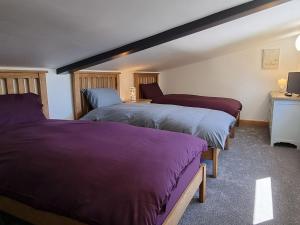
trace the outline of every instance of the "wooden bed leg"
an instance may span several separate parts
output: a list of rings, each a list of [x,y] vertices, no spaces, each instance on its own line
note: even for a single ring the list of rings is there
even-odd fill
[[[234,125],[231,129],[230,127],[230,138],[234,138],[235,136],[235,128]]]
[[[202,154],[202,159],[205,160],[211,160],[212,162],[212,173],[211,177],[216,178],[218,175],[218,163],[220,151],[220,149],[214,148],[208,148],[210,149]]]
[[[218,149],[214,149],[213,152],[213,176],[215,179],[218,175],[218,163],[220,150]]]
[[[200,203],[204,203],[206,198],[206,164],[201,164],[201,165],[203,169],[202,177],[202,181],[199,188],[199,199]]]
[[[238,127],[239,127],[240,123],[240,112],[239,112],[236,118],[236,121],[235,126]]]
[[[227,137],[224,148],[224,150],[229,150],[229,137]]]

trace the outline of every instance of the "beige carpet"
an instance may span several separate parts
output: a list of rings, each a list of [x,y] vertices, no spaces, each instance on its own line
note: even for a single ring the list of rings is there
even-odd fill
[[[242,127],[237,129],[237,134],[231,145],[230,150],[221,152],[220,167],[219,177],[216,179],[209,178],[207,185],[207,200],[205,204],[198,204],[195,200],[190,204],[179,225],[249,225],[254,224],[254,208],[256,207],[257,212],[255,216],[256,221],[263,225],[295,225],[300,224],[300,151],[293,148],[281,147],[271,147],[269,144],[269,133],[267,128]],[[257,204],[255,207],[255,202],[256,180],[263,179],[258,181],[257,194]],[[270,181],[271,185],[264,188],[261,187],[260,183]],[[262,208],[258,201],[261,200],[266,204],[265,208]],[[270,213],[269,209],[273,211],[273,219],[271,219]],[[268,195],[271,196],[271,203],[269,202]]]

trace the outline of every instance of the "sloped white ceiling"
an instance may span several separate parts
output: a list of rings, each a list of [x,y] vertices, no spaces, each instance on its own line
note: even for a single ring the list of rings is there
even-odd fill
[[[149,36],[171,28],[237,5],[247,2],[246,0],[190,0],[186,1],[178,0],[82,0],[1,0],[0,5],[0,66],[44,67],[49,68],[57,68],[64,65],[123,45]],[[201,60],[250,45],[290,31],[298,30],[300,15],[300,0],[295,0],[271,9],[186,37],[137,53],[96,66],[91,69],[119,70],[123,69],[138,70],[160,70]]]
[[[290,2],[231,22],[226,23],[192,35],[163,44],[159,46],[105,63],[89,69],[104,70],[135,70],[158,71],[188,64],[196,62],[243,49],[254,47],[263,43],[269,42],[283,38],[294,36],[300,34],[300,0],[295,0]]]
[[[186,1],[182,0],[20,0],[0,0],[0,66],[26,66],[55,68],[98,53],[115,48],[134,41],[160,32],[168,29],[194,20],[225,9],[247,2],[247,0],[190,0]]]

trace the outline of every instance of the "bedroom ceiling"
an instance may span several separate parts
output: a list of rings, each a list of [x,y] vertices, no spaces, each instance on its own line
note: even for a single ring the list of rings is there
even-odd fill
[[[144,71],[159,71],[171,68],[185,65],[209,59],[218,56],[241,50],[259,46],[259,45],[285,38],[296,37],[300,32],[300,0],[295,0],[279,6],[230,22],[209,29],[189,36],[160,45],[153,48],[111,61],[89,68],[92,70],[129,70],[135,71],[139,70]]]
[[[246,2],[245,0],[191,0],[187,1],[177,0],[154,0],[150,1],[142,0],[128,0],[124,1],[118,0],[23,0],[21,5],[18,0],[0,0],[0,66],[40,67],[51,68],[57,68],[64,65],[126,44],[211,14]],[[292,30],[297,29],[299,18],[300,0],[295,0],[285,4],[220,26],[137,53],[111,61],[93,68],[95,69],[118,70],[122,69],[153,70],[160,70],[197,61],[239,48],[244,45],[246,39],[253,42]]]

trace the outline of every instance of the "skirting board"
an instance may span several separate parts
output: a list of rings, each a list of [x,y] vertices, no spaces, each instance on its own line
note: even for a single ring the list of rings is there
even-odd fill
[[[240,120],[240,126],[252,126],[265,127],[269,126],[269,122],[267,121],[262,121],[246,120]]]

